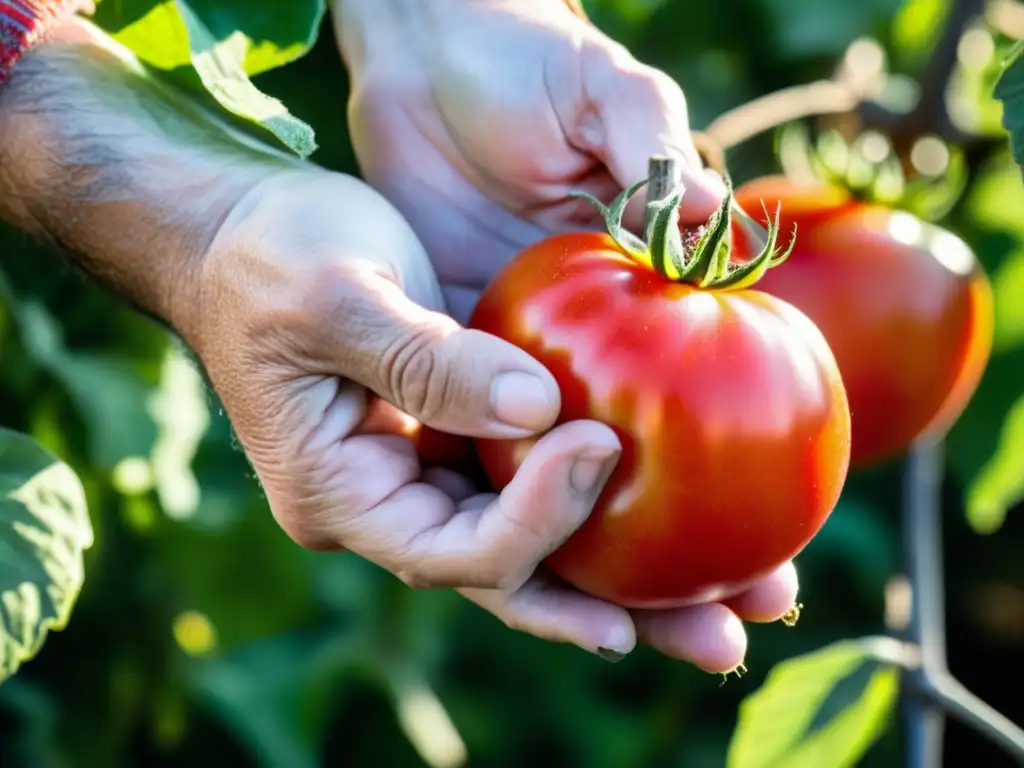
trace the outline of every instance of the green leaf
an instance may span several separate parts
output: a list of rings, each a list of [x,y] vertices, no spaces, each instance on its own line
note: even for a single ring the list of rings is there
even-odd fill
[[[1013,157],[1018,164],[1024,165],[1024,54],[1024,41],[1019,41],[1014,47],[1008,57],[1003,71],[994,90],[994,96],[1004,104],[1003,126],[1010,132]]]
[[[156,425],[147,411],[146,403],[152,388],[134,373],[128,363],[114,356],[70,352],[64,345],[61,327],[42,305],[32,300],[10,306],[17,320],[23,343],[28,353],[63,386],[81,417],[89,427],[90,454],[93,461],[105,469],[111,469],[124,458],[148,454],[157,434]]]
[[[151,460],[156,490],[163,510],[169,517],[180,520],[192,517],[198,510],[202,492],[192,469],[192,464],[210,422],[206,388],[203,380],[196,367],[188,357],[175,347],[169,347],[164,362],[160,385],[149,401],[149,411],[159,427],[159,434],[152,448]]]
[[[949,10],[949,0],[906,0],[895,15],[892,24],[892,34],[895,49],[901,53],[925,54],[929,51],[939,33]]]
[[[381,665],[380,671],[383,675],[395,709],[399,726],[425,764],[431,768],[453,768],[464,765],[468,756],[466,746],[447,709],[421,670],[414,664],[401,661]]]
[[[276,0],[187,0],[189,5],[218,41],[234,38],[237,45],[244,46],[245,51],[242,66],[247,75],[252,76],[284,66],[304,56],[314,46],[326,9],[324,0],[288,0],[287,4]]]
[[[221,2],[213,0],[119,0],[113,3],[108,0],[98,8],[95,22],[149,66],[172,75],[179,86],[190,81],[181,75],[182,68],[194,75],[208,95],[232,116],[260,127],[302,158],[316,151],[314,132],[310,126],[290,114],[282,102],[263,93],[250,81],[249,76],[285,65],[306,53],[315,40],[324,11],[324,0],[293,0],[286,4],[266,0],[249,2]]]
[[[0,683],[38,653],[49,631],[58,631],[66,627],[84,580],[83,552],[93,545],[93,533],[87,511],[85,495],[81,482],[70,468],[26,435],[0,428],[0,581]]]
[[[874,600],[898,564],[897,544],[881,511],[866,501],[844,493],[825,526],[810,543],[802,556],[803,562],[837,564],[843,567],[866,600]]]
[[[776,51],[784,51],[788,57],[834,56],[841,53],[853,39],[871,32],[873,26],[893,16],[901,5],[901,0],[835,0],[826,3],[819,0],[760,0],[760,4],[771,24],[764,31],[773,37]]]
[[[205,706],[240,737],[262,764],[292,768],[315,768],[319,763],[318,755],[340,679],[366,664],[369,640],[358,632],[332,627],[314,632],[286,634],[255,642],[220,659],[196,663],[190,676],[191,684]]]
[[[186,0],[188,5],[216,39],[222,41],[233,38],[234,44],[244,48],[242,68],[246,75],[252,76],[284,66],[304,56],[316,42],[326,8],[324,0],[291,0],[286,4],[273,0]],[[148,64],[164,71],[191,64],[188,34],[173,0],[107,0],[99,4],[92,20]]]
[[[951,473],[965,488],[965,510],[969,524],[977,533],[990,534],[1000,529],[1008,511],[1024,497],[1024,480],[1020,469],[1024,456],[1024,400],[1021,396],[1020,373],[1024,364],[1024,241],[1024,222],[1018,213],[1024,208],[1024,192],[1019,169],[1006,158],[977,179],[964,213],[978,230],[973,239],[979,258],[990,276],[994,299],[995,321],[992,355],[977,391],[948,435],[947,452]]]
[[[1020,471],[1024,463],[1024,397],[1020,397],[1014,404],[1004,423],[995,454],[981,469],[969,487],[966,496],[966,510],[969,524],[977,533],[993,533],[1001,527],[1005,520],[1007,510],[1024,498],[1024,472]]]
[[[814,652],[787,660],[775,666],[760,689],[745,699],[740,708],[739,721],[728,752],[727,768],[844,768],[854,766],[883,732],[897,699],[899,670],[897,664],[902,655],[902,646],[890,638],[873,637],[839,642]]]

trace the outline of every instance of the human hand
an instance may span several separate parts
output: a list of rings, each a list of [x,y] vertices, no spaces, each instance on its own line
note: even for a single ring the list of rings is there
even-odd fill
[[[397,211],[365,185],[351,178],[309,168],[275,175],[254,189],[225,221],[204,259],[192,344],[203,361],[282,528],[302,546],[316,550],[349,550],[389,570],[413,587],[453,587],[515,629],[606,655],[628,653],[640,638],[662,651],[715,672],[733,668],[744,658],[745,638],[739,618],[772,620],[791,607],[796,590],[795,571],[788,565],[727,607],[712,605],[671,612],[633,613],[559,585],[537,565],[585,521],[621,450],[613,430],[585,420],[562,425],[542,436],[512,483],[499,495],[479,493],[467,479],[445,468],[422,469],[413,445],[402,436],[404,413],[447,433],[513,438],[547,430],[557,417],[561,401],[553,377],[525,352],[495,337],[461,327],[444,313],[440,290],[422,247]]]
[[[339,43],[351,75],[350,123],[355,150],[365,178],[401,210],[427,248],[436,269],[449,310],[461,322],[468,318],[484,286],[514,253],[549,233],[598,225],[591,208],[568,195],[581,189],[605,200],[646,174],[650,154],[666,154],[681,159],[687,192],[681,214],[685,221],[705,220],[722,199],[722,180],[704,172],[691,138],[684,95],[670,78],[640,63],[557,0],[496,0],[469,3],[464,0],[337,0],[334,10]],[[594,647],[594,634],[617,625],[624,647],[636,636],[664,652],[711,670],[731,669],[742,659],[746,641],[741,619],[772,622],[793,605],[798,582],[790,563],[743,596],[729,602],[664,612],[626,612],[537,580],[520,590],[462,590],[465,595],[521,630]],[[634,206],[626,219],[635,232],[640,230],[642,211]]]
[[[225,127],[177,106],[173,95],[125,64],[102,34],[83,20],[71,20],[30,53],[3,89],[0,129],[0,218],[62,244],[80,267],[178,331],[199,356],[268,495],[273,514],[296,541],[313,549],[350,549],[418,586],[456,586],[514,628],[586,648],[629,651],[637,638],[710,670],[730,669],[742,658],[745,639],[736,615],[717,605],[671,614],[636,615],[556,586],[535,566],[586,518],[618,449],[613,432],[591,421],[563,425],[543,437],[511,486],[499,497],[477,494],[466,479],[446,470],[423,470],[408,440],[405,413],[444,431],[488,437],[517,437],[547,430],[559,411],[559,395],[550,374],[523,352],[494,337],[461,328],[444,313],[440,288],[418,240],[394,208],[361,182],[257,150]],[[769,617],[792,603],[796,575],[786,567],[734,605],[745,618]],[[492,388],[499,373],[518,373],[509,388]],[[585,457],[609,463],[578,471],[574,460]],[[577,490],[589,474],[594,483]]]
[[[628,51],[572,12],[562,0],[334,0],[334,15],[340,49],[350,72],[352,96],[348,108],[352,141],[364,178],[402,212],[430,253],[452,315],[464,323],[491,276],[517,251],[551,233],[600,226],[594,207],[569,195],[576,189],[605,201],[647,175],[649,156],[661,153],[679,159],[686,192],[680,212],[683,222],[702,222],[708,218],[725,194],[721,178],[704,170],[692,140],[685,97],[670,77],[635,60]],[[638,201],[627,210],[626,224],[636,233],[642,230],[642,205]]]

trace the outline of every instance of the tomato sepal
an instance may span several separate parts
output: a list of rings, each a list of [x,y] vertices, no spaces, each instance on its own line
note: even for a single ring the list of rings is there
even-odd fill
[[[688,248],[680,230],[679,209],[686,190],[681,184],[667,199],[648,202],[647,207],[652,214],[643,239],[623,227],[622,219],[628,203],[651,180],[647,179],[628,186],[607,206],[587,192],[570,192],[571,196],[586,200],[595,207],[604,222],[607,233],[624,253],[668,280],[710,290],[737,290],[751,287],[770,269],[782,264],[792,252],[796,243],[796,225],[787,248],[778,249],[781,208],[777,209],[774,219],[766,213],[767,237],[764,247],[753,259],[739,264],[732,262],[732,210],[734,203],[733,190],[730,180],[725,178],[726,190],[719,208],[699,230],[696,238]]]

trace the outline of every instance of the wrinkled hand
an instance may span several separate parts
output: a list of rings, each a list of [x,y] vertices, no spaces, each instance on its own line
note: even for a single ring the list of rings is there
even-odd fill
[[[636,614],[556,585],[537,565],[586,520],[621,448],[613,431],[595,422],[572,422],[551,430],[537,444],[512,483],[499,495],[478,493],[467,479],[444,469],[421,469],[414,446],[402,436],[404,413],[443,432],[491,437],[521,437],[549,429],[560,408],[559,392],[551,374],[525,352],[493,336],[462,328],[444,312],[440,288],[421,244],[395,209],[361,181],[309,167],[275,174],[253,189],[225,221],[203,260],[191,345],[197,351],[265,490],[275,519],[296,542],[313,550],[349,550],[389,570],[413,587],[454,587],[511,626],[543,638],[572,643],[590,651],[629,652],[639,637],[666,653],[713,671],[729,670],[742,660],[746,641],[739,617],[772,621],[793,604],[796,572],[787,566],[728,607],[711,605],[670,612]]]
[[[555,232],[599,226],[594,207],[569,195],[574,190],[585,191],[607,202],[623,188],[646,177],[651,154],[666,154],[680,160],[686,193],[681,210],[684,221],[706,221],[725,192],[720,178],[704,171],[690,133],[687,106],[681,89],[670,77],[635,60],[628,51],[572,12],[559,0],[335,0],[335,18],[340,49],[351,74],[350,133],[363,176],[402,212],[426,247],[438,273],[451,313],[462,322],[469,316],[481,289],[504,262],[525,246]],[[642,232],[642,194],[629,209],[626,222],[634,232]]]
[[[568,195],[582,189],[605,201],[645,175],[650,154],[667,154],[681,160],[686,189],[680,218],[696,222],[707,218],[722,198],[722,180],[703,171],[690,134],[685,98],[675,81],[642,63],[556,0],[335,0],[337,38],[353,82],[348,116],[355,150],[365,178],[403,213],[431,255],[451,315],[465,323],[483,288],[499,268],[521,248],[551,233],[599,225],[591,208]],[[542,574],[520,586],[519,578],[491,590],[465,589],[461,592],[517,629],[590,648],[629,650],[637,637],[665,653],[712,671],[730,670],[742,660],[747,642],[741,620],[774,621],[794,604],[797,586],[796,571],[791,563],[727,605],[714,604],[673,611],[631,613],[553,585]],[[554,431],[540,443],[516,481],[516,491],[529,487],[554,446],[569,440],[578,451],[599,453],[615,439],[594,422],[578,423]],[[640,232],[643,210],[633,206],[626,223]],[[557,409],[551,402],[542,413],[553,418]]]

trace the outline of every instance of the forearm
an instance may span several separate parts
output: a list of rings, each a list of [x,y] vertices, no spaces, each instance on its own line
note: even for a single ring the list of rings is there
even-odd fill
[[[189,315],[189,286],[219,225],[246,191],[289,161],[245,145],[176,94],[152,81],[89,23],[76,19],[63,23],[48,39],[27,53],[0,89],[0,218],[56,244],[84,269],[139,306],[177,326]]]

